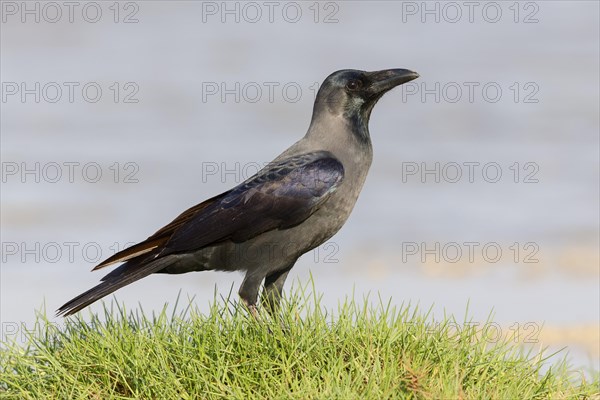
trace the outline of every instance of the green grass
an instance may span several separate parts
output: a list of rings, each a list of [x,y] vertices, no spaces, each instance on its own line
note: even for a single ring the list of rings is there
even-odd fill
[[[38,318],[38,330],[28,335],[26,344],[3,343],[0,352],[0,398],[29,399],[127,399],[227,399],[231,398],[298,399],[527,399],[598,398],[598,377],[591,383],[579,374],[571,373],[564,361],[548,368],[545,356],[524,351],[507,341],[490,345],[476,328],[454,329],[456,322],[452,317],[433,325],[428,313],[409,306],[394,308],[382,302],[378,306],[347,300],[333,313],[320,306],[319,299],[297,289],[284,303],[280,319],[274,320],[265,315],[257,322],[241,307],[227,299],[215,301],[207,315],[197,311],[191,303],[185,310],[148,316],[140,310],[128,313],[121,309],[106,309],[103,316],[92,315],[89,323],[78,317],[67,319],[60,329],[48,322],[42,314]]]

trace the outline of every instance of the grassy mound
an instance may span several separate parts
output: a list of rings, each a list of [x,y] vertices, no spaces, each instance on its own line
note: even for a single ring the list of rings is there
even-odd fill
[[[453,317],[432,325],[427,314],[409,306],[394,308],[380,302],[378,306],[348,300],[333,313],[322,308],[318,299],[299,290],[284,303],[278,320],[262,315],[259,321],[250,318],[243,308],[226,299],[214,302],[208,315],[201,314],[190,304],[184,311],[148,316],[142,311],[126,312],[121,308],[105,309],[104,315],[92,315],[89,323],[78,317],[66,319],[64,327],[58,328],[39,315],[37,331],[28,333],[27,344],[3,343],[0,352],[0,398],[30,399],[53,398],[86,399],[128,398],[145,399],[227,399],[231,398],[300,399],[372,399],[403,398],[413,399],[525,399],[598,398],[598,380],[587,382],[581,376],[569,372],[564,361],[542,372],[546,357],[524,351],[509,341],[490,344],[476,327],[460,329]]]

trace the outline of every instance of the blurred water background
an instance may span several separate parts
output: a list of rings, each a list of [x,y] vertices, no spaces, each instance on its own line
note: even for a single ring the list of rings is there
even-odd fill
[[[528,339],[553,350],[567,346],[575,366],[599,368],[599,5],[598,1],[476,2],[472,9],[459,2],[330,2],[262,3],[179,1],[141,1],[137,2],[76,2],[72,10],[60,3],[53,9],[42,2],[2,2],[1,53],[1,146],[2,166],[1,221],[2,249],[0,317],[3,337],[12,337],[33,324],[36,309],[45,306],[49,314],[67,300],[96,284],[103,274],[88,272],[95,264],[131,242],[144,239],[188,207],[232,187],[301,137],[308,126],[316,85],[334,70],[349,68],[372,70],[401,67],[418,71],[422,78],[387,94],[374,109],[370,126],[376,157],[360,199],[346,226],[327,244],[301,258],[289,276],[286,290],[292,282],[306,282],[311,274],[326,307],[334,307],[348,295],[415,304],[441,318],[444,312],[462,319],[468,303],[472,320],[484,324],[492,310],[503,337],[519,330],[521,343]],[[115,293],[117,300],[134,309],[140,303],[147,311],[158,310],[181,294],[205,310],[216,291],[224,295],[241,284],[242,274],[202,272],[177,276],[154,275]]]

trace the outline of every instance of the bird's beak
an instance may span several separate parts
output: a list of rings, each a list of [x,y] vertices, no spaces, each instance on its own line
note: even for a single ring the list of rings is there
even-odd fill
[[[368,90],[374,95],[382,94],[397,86],[413,80],[419,77],[419,74],[413,71],[405,69],[390,69],[380,71],[370,72],[367,74],[372,83]]]

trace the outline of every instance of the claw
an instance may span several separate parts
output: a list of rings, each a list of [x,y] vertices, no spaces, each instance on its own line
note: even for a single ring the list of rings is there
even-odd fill
[[[254,319],[259,320],[259,316],[258,311],[255,304],[251,304],[245,300],[243,298],[242,300],[246,307]]]

